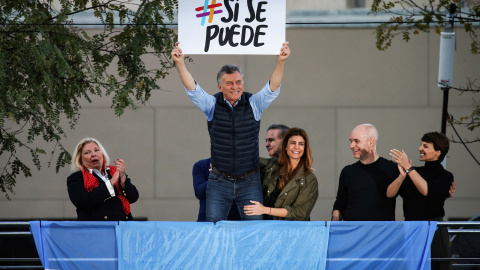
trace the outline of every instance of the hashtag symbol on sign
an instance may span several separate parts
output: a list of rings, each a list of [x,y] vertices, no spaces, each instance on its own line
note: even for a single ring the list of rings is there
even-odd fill
[[[222,13],[222,10],[216,10],[214,9],[223,5],[220,3],[216,4],[216,0],[212,0],[212,1],[211,5],[208,5],[209,0],[205,0],[205,3],[203,7],[198,7],[194,10],[197,11],[202,11],[202,13],[196,15],[197,18],[202,18],[201,24],[202,26],[206,23],[205,22],[207,15],[209,18],[208,22],[211,23],[213,20],[213,15],[215,14]],[[210,11],[207,11],[207,9],[210,9]]]

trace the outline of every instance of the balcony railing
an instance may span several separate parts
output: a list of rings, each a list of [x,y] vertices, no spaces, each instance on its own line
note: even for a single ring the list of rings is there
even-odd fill
[[[0,269],[43,269],[43,267],[37,253],[32,234],[31,235],[29,222],[0,222],[0,257]],[[459,241],[460,237],[467,235],[472,235],[479,236],[476,243],[472,243],[476,249],[480,249],[480,221],[465,221],[459,222],[437,222],[438,227],[448,227],[448,231],[450,236],[451,250],[456,242],[454,241]],[[466,258],[456,252],[449,258],[431,258],[432,261],[451,261],[453,269],[465,269],[465,267],[480,267],[480,257],[470,258]]]

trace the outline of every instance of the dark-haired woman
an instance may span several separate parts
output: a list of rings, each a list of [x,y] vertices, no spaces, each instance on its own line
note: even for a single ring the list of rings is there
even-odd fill
[[[444,207],[445,200],[452,195],[451,187],[455,189],[454,179],[453,175],[449,171],[445,170],[441,163],[448,152],[449,148],[449,140],[445,135],[437,132],[425,133],[421,140],[421,144],[419,148],[420,156],[420,161],[424,161],[425,165],[421,167],[413,167],[405,152],[394,149],[389,152],[394,162],[398,164],[400,175],[387,189],[387,197],[394,197],[399,193],[403,199],[403,204],[404,216],[406,221],[422,220],[435,221],[442,221],[445,214]],[[444,227],[440,227],[436,232],[433,239],[431,247],[431,254],[432,258],[444,258],[449,257],[448,251],[449,247],[448,230]],[[450,262],[432,262],[432,269],[450,269]]]
[[[253,201],[251,205],[245,205],[244,210],[246,215],[264,215],[264,219],[287,220],[309,220],[310,214],[318,198],[318,186],[317,179],[313,172],[311,167],[312,161],[312,154],[307,134],[303,129],[297,128],[291,128],[286,133],[282,143],[282,150],[277,164],[271,168],[268,172],[260,174],[267,176],[262,180],[264,199],[263,204],[259,202]]]

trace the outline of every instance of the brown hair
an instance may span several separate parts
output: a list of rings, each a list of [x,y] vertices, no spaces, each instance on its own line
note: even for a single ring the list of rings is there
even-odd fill
[[[299,169],[303,166],[305,175],[309,175],[312,171],[311,164],[312,166],[313,159],[309,141],[307,134],[304,129],[299,128],[295,127],[290,129],[286,132],[285,136],[282,142],[282,146],[278,163],[277,176],[279,180],[278,185],[279,189],[283,189],[287,184],[298,172],[299,174]],[[301,136],[305,140],[304,153],[301,158],[299,163],[296,168],[292,171],[290,159],[286,152],[286,150],[289,140],[292,136]]]

